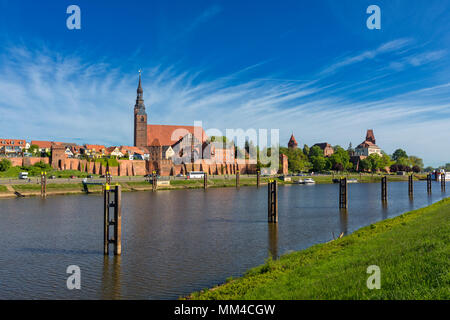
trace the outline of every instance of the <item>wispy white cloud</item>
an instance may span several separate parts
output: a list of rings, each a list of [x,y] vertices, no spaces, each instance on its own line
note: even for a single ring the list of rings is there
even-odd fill
[[[434,62],[440,60],[446,56],[447,52],[446,50],[436,50],[432,51],[429,51],[413,54],[402,58],[396,61],[390,62],[390,67],[398,71],[403,70],[408,67],[417,67]]]
[[[277,80],[267,81],[273,75],[246,80],[245,70],[236,74],[225,75],[212,80],[204,80],[201,70],[193,72],[175,67],[164,68],[158,65],[145,68],[143,75],[144,97],[150,124],[181,124],[192,125],[195,120],[202,120],[205,128],[217,128],[225,132],[225,128],[279,128],[283,146],[287,141],[292,130],[300,144],[311,144],[324,141],[345,146],[349,142],[358,143],[363,139],[366,129],[374,128],[379,145],[389,153],[399,146],[425,159],[426,163],[438,164],[450,158],[450,150],[438,147],[444,141],[450,141],[450,131],[448,127],[450,104],[450,87],[448,83],[412,90],[391,96],[362,101],[352,95],[373,80],[356,81],[352,84],[324,83],[315,80],[298,82]],[[0,58],[0,137],[63,140],[81,143],[132,144],[133,107],[136,96],[137,74],[127,72],[103,63],[89,63],[78,57],[64,56],[48,51],[30,51],[23,47],[11,49]],[[420,148],[416,141],[424,141],[425,131],[427,135],[427,144],[437,146]],[[402,43],[386,45],[383,50],[401,47]]]
[[[358,54],[345,57],[345,58],[325,68],[321,73],[322,75],[332,73],[337,71],[341,68],[365,61],[373,59],[382,54],[393,52],[403,49],[412,43],[412,39],[395,39],[397,40],[390,41],[381,45],[377,48],[373,50],[368,50]]]

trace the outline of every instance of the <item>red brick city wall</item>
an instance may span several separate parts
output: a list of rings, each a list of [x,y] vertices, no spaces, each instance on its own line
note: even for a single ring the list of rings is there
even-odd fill
[[[238,169],[241,174],[256,173],[256,164],[245,161],[240,161],[235,164],[222,164],[206,160],[202,160],[194,164],[175,164],[170,160],[147,161],[141,160],[118,160],[120,166],[116,167],[109,167],[110,174],[114,176],[128,176],[145,175],[157,171],[160,175],[165,176],[184,174],[191,171],[204,171],[211,175],[221,175],[223,167],[223,174],[235,174]],[[106,168],[100,162],[89,162],[85,160],[58,157],[52,164],[57,170],[76,170],[91,174],[99,174],[101,175],[106,173]],[[12,163],[13,166],[31,166],[41,161],[47,164],[51,163],[48,157],[26,157],[24,158],[8,158]]]

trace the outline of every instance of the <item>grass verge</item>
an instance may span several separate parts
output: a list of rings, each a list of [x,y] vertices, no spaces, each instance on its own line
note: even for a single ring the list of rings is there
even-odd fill
[[[450,197],[428,207],[406,213],[393,219],[385,220],[361,229],[348,236],[328,243],[316,245],[308,249],[285,255],[274,261],[270,259],[263,265],[249,270],[243,277],[235,279],[215,288],[191,294],[187,299],[216,299],[220,300],[239,299],[416,299],[450,299]],[[378,265],[381,271],[381,289],[368,289],[366,283],[369,276],[366,269],[371,265]]]

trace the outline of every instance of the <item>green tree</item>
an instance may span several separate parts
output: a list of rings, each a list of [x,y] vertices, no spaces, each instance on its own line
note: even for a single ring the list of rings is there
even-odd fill
[[[3,172],[4,172],[10,169],[12,165],[11,161],[5,158],[3,158],[0,162],[0,171]]]
[[[364,158],[366,159],[361,160],[359,164],[360,171],[366,171],[370,170],[371,166],[371,163],[369,159],[368,158]]]
[[[405,151],[401,149],[396,149],[398,150],[395,150],[392,156],[392,159],[397,162],[398,160],[402,158],[406,158],[408,157],[406,151]]]
[[[311,162],[313,167],[313,171],[318,172],[324,171],[326,167],[327,163],[327,162],[324,156],[322,155],[323,156],[318,155],[320,156],[315,156],[311,157]]]
[[[379,161],[378,166],[379,164],[379,169],[384,170],[389,167],[393,164],[393,162],[390,157],[390,156],[383,152],[382,151],[382,155],[380,160]]]
[[[424,168],[424,164],[422,159],[418,157],[414,156],[409,156],[409,159],[410,165],[414,167],[415,166],[420,168],[421,169],[422,169]]]
[[[369,170],[371,170],[373,172],[381,168],[381,163],[382,157],[376,153],[372,153],[374,154],[369,155],[367,159],[369,163]]]
[[[312,146],[314,147],[310,148],[309,153],[310,161],[312,157],[323,156],[324,154],[323,155],[323,150],[318,146]],[[311,162],[313,162],[312,160]]]
[[[29,147],[28,152],[29,152],[34,156],[36,156],[39,152],[39,146],[34,144],[33,144]]]
[[[308,145],[304,144],[303,150],[303,154],[306,156],[308,156],[310,151],[310,147],[309,149]]]
[[[350,156],[349,156],[348,152],[341,147],[339,146],[335,146],[334,148],[334,152],[330,157],[331,164],[331,168],[335,168],[340,169],[342,166],[343,170],[348,169],[349,165]]]

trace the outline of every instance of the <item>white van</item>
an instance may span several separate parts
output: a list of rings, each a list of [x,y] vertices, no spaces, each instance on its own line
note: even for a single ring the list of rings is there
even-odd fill
[[[19,174],[19,179],[28,179],[28,172],[22,172],[20,173]]]
[[[187,174],[187,179],[199,179],[204,178],[204,172],[200,171],[192,171]]]

